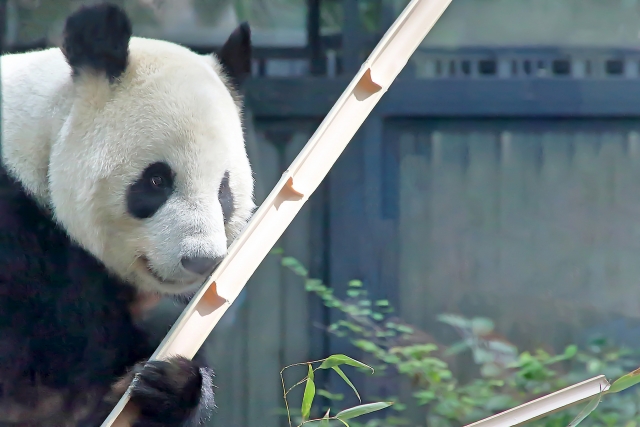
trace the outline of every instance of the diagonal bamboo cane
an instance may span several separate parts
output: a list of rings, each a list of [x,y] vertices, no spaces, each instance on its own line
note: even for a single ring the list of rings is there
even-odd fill
[[[452,0],[412,0],[385,34],[309,141],[282,176],[278,183],[254,215],[245,229],[231,246],[227,256],[184,310],[151,358],[155,360],[178,354],[192,359],[225,312],[239,294],[251,276],[310,196],[317,188],[364,121],[448,6]],[[127,391],[101,426],[127,427],[136,416],[135,408],[128,404],[129,395]]]
[[[574,405],[587,399],[594,398],[600,394],[604,394],[608,390],[610,385],[603,374],[568,387],[492,416],[465,426],[466,427],[505,427],[518,426]]]

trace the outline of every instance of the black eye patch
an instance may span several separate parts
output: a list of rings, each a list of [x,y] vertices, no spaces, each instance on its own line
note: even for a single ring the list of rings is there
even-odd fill
[[[144,219],[152,217],[168,200],[174,189],[174,174],[169,165],[163,162],[156,162],[148,166],[142,173],[139,179],[129,187],[127,194],[127,204],[128,212],[134,217],[140,219]]]
[[[225,172],[225,173],[220,185],[218,196],[222,209],[225,223],[227,223],[233,214],[234,208],[233,204],[234,200],[229,184],[229,171]]]

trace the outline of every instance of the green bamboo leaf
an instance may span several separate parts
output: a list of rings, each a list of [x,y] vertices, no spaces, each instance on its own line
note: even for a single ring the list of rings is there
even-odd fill
[[[373,368],[363,363],[342,354],[337,354],[329,357],[323,361],[319,368],[322,369],[327,369],[344,364],[365,369],[369,369],[373,372]]]
[[[591,400],[579,413],[572,421],[567,427],[575,427],[587,417],[590,413],[594,411],[600,402],[602,394],[600,394]]]
[[[320,427],[328,427],[329,425],[329,421],[330,409],[328,409],[321,421]]]
[[[300,276],[307,276],[308,272],[304,266],[296,259],[292,257],[283,257],[281,261],[281,265],[290,269],[296,274]]]
[[[308,420],[312,404],[315,394],[315,390],[314,375],[313,370],[311,365],[309,363],[308,368],[308,376],[306,382],[302,403],[301,411],[303,421]]]
[[[347,409],[340,412],[335,417],[341,420],[345,420],[355,418],[362,415],[381,410],[388,407],[393,404],[390,402],[376,402],[374,403],[364,404]]]
[[[319,389],[315,391],[317,395],[324,397],[331,400],[342,400],[344,397],[344,395],[340,393],[335,394],[323,389]]]
[[[360,402],[361,400],[360,395],[355,387],[344,373],[339,367],[333,365],[332,369],[339,374],[344,381],[352,388],[359,400]]]
[[[578,349],[576,345],[571,345],[566,348],[564,353],[562,354],[551,357],[546,361],[543,363],[546,365],[554,364],[555,363],[569,359],[576,355]]]
[[[607,393],[617,393],[630,387],[640,383],[640,368],[639,368],[621,377],[612,384]]]

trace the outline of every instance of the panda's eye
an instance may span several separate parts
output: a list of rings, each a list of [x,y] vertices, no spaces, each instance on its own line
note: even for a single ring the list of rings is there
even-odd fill
[[[157,188],[161,188],[164,184],[164,180],[162,176],[157,175],[152,177],[151,177],[150,181],[152,186]]]
[[[163,162],[157,162],[147,166],[137,180],[129,186],[127,194],[127,205],[129,213],[134,217],[140,219],[150,218],[167,202],[174,190],[174,186],[175,174],[167,163]]]

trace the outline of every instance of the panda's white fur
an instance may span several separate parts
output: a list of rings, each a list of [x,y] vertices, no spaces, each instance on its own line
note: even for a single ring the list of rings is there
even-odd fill
[[[103,74],[87,70],[72,80],[71,69],[59,48],[2,57],[2,157],[7,168],[44,207],[48,208],[71,237],[105,264],[115,274],[145,291],[182,294],[201,284],[204,279],[181,268],[181,259],[186,256],[220,257],[226,253],[228,244],[242,228],[253,211],[253,177],[244,144],[240,109],[214,55],[201,55],[169,42],[133,37],[129,44],[129,64],[114,85]],[[166,161],[176,173],[175,192],[153,217],[143,221],[134,218],[126,211],[126,189],[147,165],[156,161]],[[229,171],[235,211],[225,227],[217,194],[224,172]],[[154,274],[149,271],[145,257]]]

